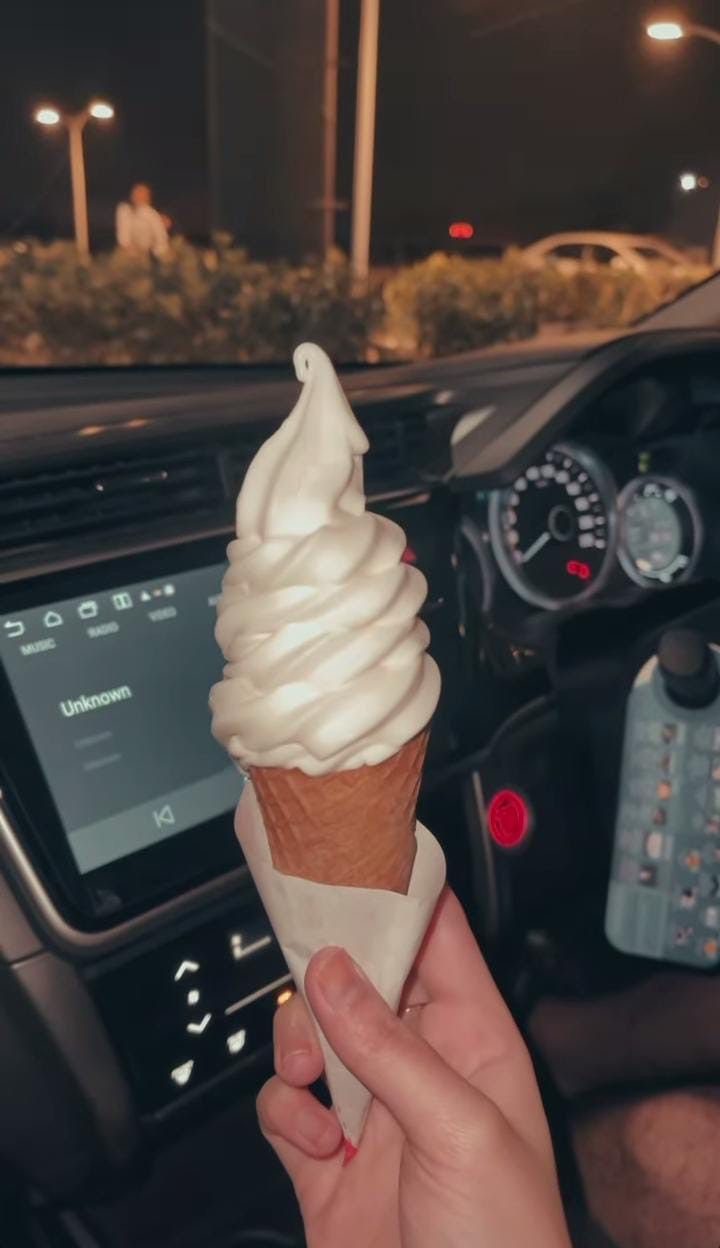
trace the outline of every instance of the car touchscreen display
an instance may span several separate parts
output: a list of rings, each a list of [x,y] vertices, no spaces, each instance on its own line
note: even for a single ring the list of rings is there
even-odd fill
[[[84,875],[232,810],[242,790],[243,779],[211,736],[207,692],[221,674],[222,661],[213,634],[223,564],[179,573],[171,579],[129,584],[0,616],[0,644],[4,667],[41,765],[80,873]]]

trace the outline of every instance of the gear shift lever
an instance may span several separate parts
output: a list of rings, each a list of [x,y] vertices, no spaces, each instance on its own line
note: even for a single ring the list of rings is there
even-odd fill
[[[699,632],[687,629],[678,629],[666,632],[662,637],[658,650],[658,665],[665,691],[672,702],[681,707],[696,709],[708,706],[716,699],[720,690],[720,675],[713,651]]]

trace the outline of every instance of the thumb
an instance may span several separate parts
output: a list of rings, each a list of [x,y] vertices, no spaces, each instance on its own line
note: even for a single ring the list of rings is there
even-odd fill
[[[489,1145],[488,1131],[507,1125],[497,1107],[452,1069],[422,1038],[400,1021],[350,956],[340,948],[327,948],[314,957],[308,967],[305,982],[306,995],[317,1020],[333,1050],[353,1074],[388,1108],[413,1146],[421,1152],[449,1159],[449,1155]]]

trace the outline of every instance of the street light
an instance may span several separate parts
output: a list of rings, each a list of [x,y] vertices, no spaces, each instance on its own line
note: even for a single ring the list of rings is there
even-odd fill
[[[105,100],[93,100],[79,113],[64,113],[51,105],[43,105],[34,112],[34,119],[38,124],[48,127],[63,125],[68,133],[73,204],[74,229],[77,248],[81,254],[89,254],[89,236],[86,179],[83,143],[83,134],[85,127],[90,119],[105,121],[114,118],[114,108]]]
[[[51,107],[40,107],[35,114],[35,119],[40,125],[51,126],[58,124],[61,120],[60,115],[57,110]]]
[[[708,177],[692,172],[688,171],[680,174],[678,180],[679,187],[682,191],[687,193],[699,190],[707,189],[710,184]]]
[[[88,110],[91,117],[98,120],[111,120],[114,116],[114,108],[108,103],[100,100],[92,102]]]
[[[720,31],[702,25],[681,23],[675,20],[657,20],[647,24],[645,28],[647,34],[651,39],[663,42],[680,40],[687,37],[696,37],[720,46]],[[712,248],[712,264],[715,269],[720,268],[720,215],[719,213]],[[695,187],[682,187],[683,190],[695,189]]]
[[[646,33],[653,40],[663,42],[674,42],[687,37],[697,37],[720,45],[720,32],[706,26],[694,24],[686,24],[673,20],[657,20],[646,25]]]
[[[673,21],[658,21],[649,24],[646,28],[646,32],[650,38],[659,41],[675,41],[681,39],[685,36],[685,30],[681,24]]]

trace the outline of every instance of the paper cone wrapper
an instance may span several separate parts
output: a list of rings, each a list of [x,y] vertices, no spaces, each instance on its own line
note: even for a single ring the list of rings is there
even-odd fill
[[[416,957],[445,881],[445,858],[437,841],[421,823],[415,825],[416,851],[407,894],[380,889],[320,883],[281,873],[274,868],[261,811],[252,783],[247,782],[236,815],[236,830],[245,858],[298,990],[304,995],[305,970],[314,953],[328,946],[341,946],[353,957],[393,1010],[397,1010],[403,987]],[[371,1094],[339,1060],[318,1028],[329,1090],[346,1138],[357,1147],[371,1102]]]

